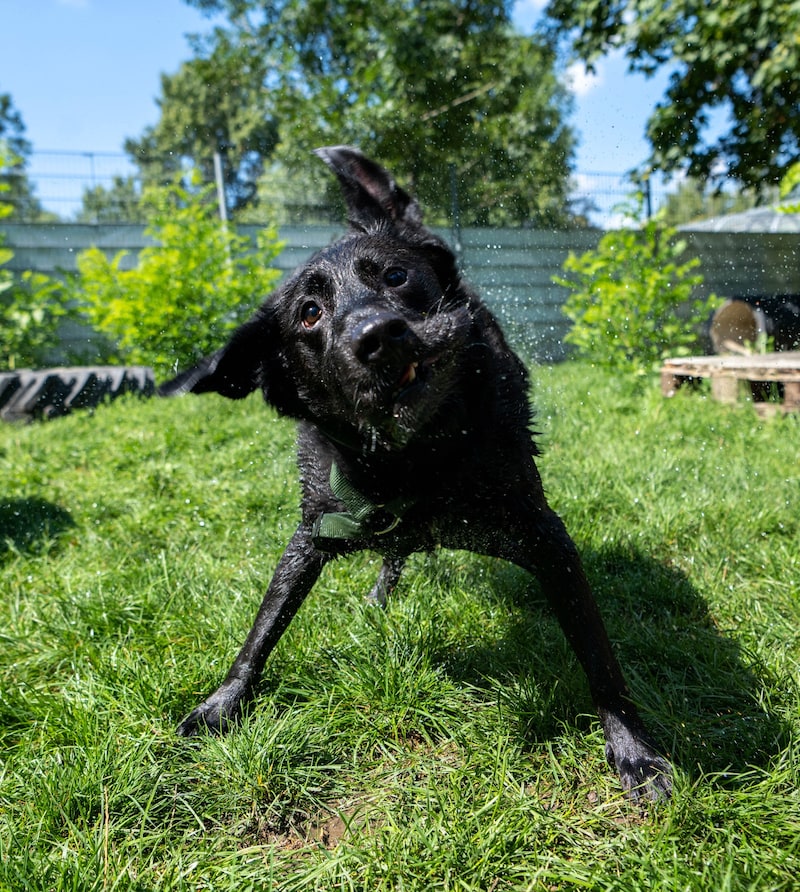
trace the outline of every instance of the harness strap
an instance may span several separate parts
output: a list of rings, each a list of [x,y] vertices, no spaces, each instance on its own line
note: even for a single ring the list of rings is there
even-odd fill
[[[330,484],[333,495],[346,506],[347,511],[324,513],[314,523],[312,533],[312,541],[315,546],[325,551],[325,540],[347,540],[387,534],[399,524],[404,514],[413,503],[414,499],[396,499],[384,504],[375,504],[352,486],[334,461],[331,466]]]

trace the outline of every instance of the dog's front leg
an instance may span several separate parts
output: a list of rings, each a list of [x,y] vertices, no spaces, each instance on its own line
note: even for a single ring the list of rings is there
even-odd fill
[[[605,735],[607,760],[617,770],[624,790],[631,799],[648,798],[654,800],[670,797],[672,768],[654,749],[628,691],[621,668],[612,650],[600,612],[586,577],[576,548],[559,517],[548,508],[540,513],[535,525],[532,568],[567,638],[586,673],[591,692]]]
[[[672,785],[671,766],[654,748],[628,692],[621,668],[614,654],[595,599],[585,575],[577,550],[558,515],[545,506],[535,511],[535,516],[510,525],[514,531],[509,538],[496,539],[497,554],[527,569],[537,577],[562,629],[586,674],[591,694],[605,734],[607,760],[617,771],[626,794],[632,799],[648,798],[654,800],[670,797]]]
[[[181,722],[177,730],[181,736],[192,736],[204,730],[222,734],[238,718],[243,704],[252,696],[253,689],[262,672],[266,659],[316,581],[328,557],[312,546],[310,529],[301,524],[290,541],[277,567],[246,640],[222,684]]]

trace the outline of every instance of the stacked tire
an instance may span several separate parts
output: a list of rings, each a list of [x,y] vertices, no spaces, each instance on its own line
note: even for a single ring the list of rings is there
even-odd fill
[[[142,366],[95,366],[54,368],[34,371],[25,369],[0,373],[0,418],[6,421],[22,421],[53,418],[67,414],[75,409],[93,407],[106,400],[112,400],[128,392],[150,397],[155,393],[155,383],[152,369]]]

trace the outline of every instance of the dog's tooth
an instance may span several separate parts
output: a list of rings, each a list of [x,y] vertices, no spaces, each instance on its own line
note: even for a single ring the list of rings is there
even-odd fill
[[[397,385],[402,388],[414,382],[416,378],[416,370],[418,366],[418,362],[414,361],[406,367]]]

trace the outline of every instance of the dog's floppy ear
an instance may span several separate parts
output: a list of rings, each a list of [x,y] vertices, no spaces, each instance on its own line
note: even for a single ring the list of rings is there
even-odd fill
[[[158,394],[166,397],[194,393],[214,392],[231,399],[241,399],[260,388],[266,400],[282,413],[298,417],[302,416],[302,406],[294,380],[288,371],[282,343],[274,295],[271,301],[262,305],[253,317],[234,331],[228,343],[218,351],[200,360],[197,365],[158,387]]]
[[[395,183],[388,171],[366,157],[357,149],[347,146],[331,146],[316,149],[315,153],[331,168],[338,178],[349,212],[350,221],[353,226],[367,230],[387,220],[400,224],[420,226],[422,222],[422,213],[416,201]]]
[[[230,399],[241,399],[260,388],[265,400],[283,414],[298,418],[305,417],[305,410],[294,380],[287,368],[287,362],[281,341],[278,319],[273,300],[263,305],[250,320],[235,330],[228,343],[221,349],[199,361],[197,365],[158,387],[158,395],[167,397],[193,393],[215,392]]]
[[[199,361],[197,365],[161,385],[157,390],[160,396],[175,396],[187,393],[216,392],[231,399],[244,398],[258,388],[260,383],[264,345],[265,324],[259,314],[236,330],[226,346]]]

